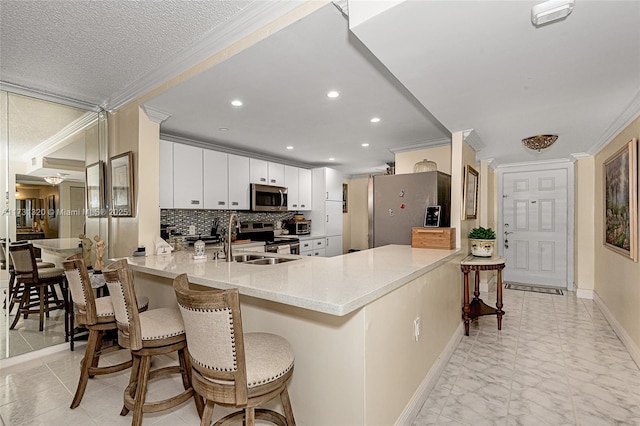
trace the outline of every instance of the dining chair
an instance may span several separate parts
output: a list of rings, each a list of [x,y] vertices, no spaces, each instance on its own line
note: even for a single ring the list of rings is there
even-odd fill
[[[190,289],[186,273],[175,278],[173,284],[184,323],[192,370],[192,381],[195,391],[204,398],[206,403],[201,420],[201,426],[210,426],[215,404],[240,409],[217,421],[214,426],[226,425],[243,419],[246,426],[253,426],[256,418],[283,426],[293,426],[295,422],[286,384],[292,374],[294,366],[294,353],[292,347],[286,339],[274,334],[258,332],[247,333],[243,331],[238,289],[201,291]],[[259,407],[278,396],[281,400],[284,414]]]
[[[163,411],[178,406],[193,396],[199,416],[203,410],[203,400],[194,392],[191,382],[190,365],[183,322],[178,308],[158,308],[140,312],[132,307],[138,306],[134,285],[133,273],[129,268],[125,258],[110,264],[103,270],[113,305],[118,331],[118,339],[119,345],[130,349],[133,359],[133,364],[129,384],[124,392],[124,406],[120,415],[126,415],[129,411],[133,411],[132,426],[142,425],[143,413]],[[150,380],[170,374],[181,374],[184,391],[160,401],[145,401]],[[151,371],[152,357],[177,352],[179,364],[157,368]]]

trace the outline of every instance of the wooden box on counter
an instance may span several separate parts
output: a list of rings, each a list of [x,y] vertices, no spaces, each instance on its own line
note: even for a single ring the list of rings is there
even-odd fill
[[[412,237],[411,244],[412,248],[450,249],[454,249],[456,246],[456,228],[430,227],[412,227]]]

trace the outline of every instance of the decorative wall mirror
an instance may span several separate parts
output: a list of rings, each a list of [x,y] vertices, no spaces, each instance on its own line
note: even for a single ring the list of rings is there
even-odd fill
[[[477,205],[478,181],[479,173],[469,165],[465,165],[464,176],[463,212],[463,219],[477,219]]]
[[[133,162],[133,156],[131,151],[111,158],[111,205],[108,210],[111,216],[125,217],[129,216],[133,216],[133,170],[132,166]]]

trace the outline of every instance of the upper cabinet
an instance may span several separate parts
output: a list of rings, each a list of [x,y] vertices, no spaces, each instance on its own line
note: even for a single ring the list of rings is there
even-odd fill
[[[174,187],[173,176],[173,143],[168,141],[160,140],[159,151],[160,162],[159,189],[159,202],[160,208],[173,208]]]
[[[285,173],[283,164],[270,162],[263,160],[251,158],[250,161],[250,182],[253,183],[278,186],[284,186]]]
[[[312,210],[312,173],[310,169],[306,169],[300,168],[298,171],[298,194],[299,210]]]
[[[322,168],[313,169],[313,191],[315,200],[321,200],[342,201],[342,187],[343,175],[334,169],[324,167]]]
[[[228,171],[228,154],[210,150],[204,150],[203,158],[204,164],[204,178],[203,182],[204,194],[204,209],[229,209],[229,193],[228,186],[229,182]]]
[[[228,182],[229,208],[233,210],[250,210],[250,159],[246,157],[230,154],[228,156]]]
[[[287,189],[288,195],[288,210],[292,211],[305,210],[311,210],[312,187],[311,184],[311,170],[289,166],[284,166],[284,185]]]
[[[173,168],[174,198],[173,207],[185,209],[203,209],[203,149],[183,144],[173,143]]]

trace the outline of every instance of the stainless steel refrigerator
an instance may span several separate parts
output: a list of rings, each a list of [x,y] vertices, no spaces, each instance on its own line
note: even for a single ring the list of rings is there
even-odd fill
[[[411,228],[424,226],[427,206],[440,206],[440,227],[449,227],[450,223],[451,176],[442,172],[432,171],[432,172],[392,175],[378,175],[371,178],[369,184],[369,248],[392,244],[411,245]]]

